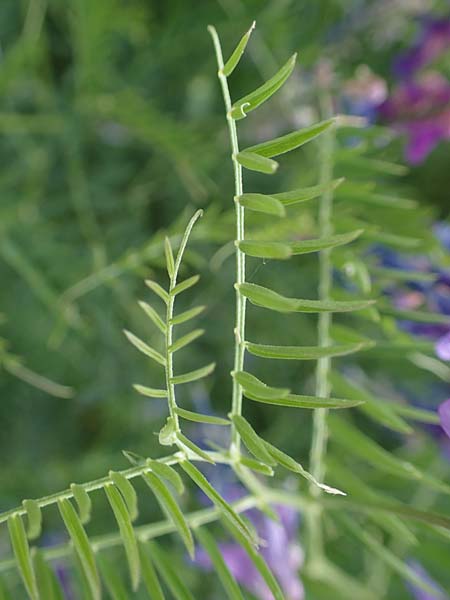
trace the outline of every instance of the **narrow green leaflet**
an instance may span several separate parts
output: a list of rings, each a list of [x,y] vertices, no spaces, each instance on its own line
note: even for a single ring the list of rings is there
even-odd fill
[[[281,87],[291,74],[295,66],[297,54],[293,54],[290,58],[276,74],[261,86],[249,94],[243,97],[232,105],[230,116],[236,120],[242,119],[250,112],[255,109],[268,99]]]
[[[163,463],[152,459],[147,459],[146,463],[151,469],[159,478],[164,479],[173,485],[173,486],[180,495],[184,492],[184,485],[180,476],[174,468],[169,465]]]
[[[151,280],[145,280],[145,284],[155,293],[167,304],[169,300],[169,295],[158,283]]]
[[[301,146],[315,138],[321,134],[334,124],[335,119],[330,119],[315,124],[272,140],[255,145],[245,149],[243,152],[255,154],[265,158],[271,158],[282,154],[288,152]]]
[[[192,382],[198,380],[207,376],[211,374],[215,369],[216,363],[211,363],[203,367],[187,373],[175,376],[171,379],[171,383],[175,384],[180,384]]]
[[[177,415],[187,420],[200,423],[207,423],[217,425],[226,426],[230,424],[229,420],[211,415],[202,414],[194,412],[177,407],[175,411]]]
[[[175,262],[175,279],[178,275],[178,273],[185,250],[191,233],[194,226],[198,219],[202,217],[204,213],[202,209],[198,209],[194,214],[189,221],[186,227],[182,237]],[[199,276],[197,275],[181,283],[171,290],[170,294],[174,295],[185,289],[187,289],[193,285],[199,280]],[[179,288],[179,290],[175,291],[176,288]]]
[[[164,322],[153,307],[146,302],[140,301],[138,304],[146,314],[164,335],[166,331],[166,326]]]
[[[171,319],[171,324],[176,325],[181,324],[194,318],[200,314],[205,310],[206,306],[198,306],[183,312],[177,315]]]
[[[153,388],[137,384],[133,384],[133,388],[139,393],[147,397],[156,398],[166,398],[168,394],[167,395],[167,390],[163,389]]]
[[[341,178],[326,183],[304,188],[300,188],[285,192],[274,194],[271,196],[280,202],[285,206],[289,206],[310,200],[320,196],[327,192],[335,189],[345,180]]]
[[[354,231],[348,233],[315,239],[303,240],[302,241],[289,244],[292,254],[297,255],[320,251],[324,249],[336,247],[350,243],[359,237],[363,233],[362,229]]]
[[[279,166],[277,162],[268,158],[263,157],[258,154],[246,151],[241,151],[236,156],[236,160],[246,169],[267,174],[271,174],[275,173]]]
[[[79,484],[72,483],[70,487],[77,505],[79,515],[81,523],[84,524],[88,523],[90,519],[92,507],[92,503],[91,499],[89,495],[83,486]]]
[[[220,495],[209,482],[206,478],[193,464],[188,461],[182,461],[180,465],[192,480],[218,508],[226,516],[227,520],[234,524],[234,525],[242,535],[242,536],[248,543],[251,546],[256,544],[253,534],[249,528],[239,515],[234,510]]]
[[[237,583],[233,576],[230,572],[222,556],[222,554],[213,537],[205,528],[200,528],[195,531],[195,534],[200,543],[206,551],[210,558],[215,571],[217,574],[227,594],[228,600],[244,600],[244,599]]]
[[[347,153],[344,151],[340,151],[335,154],[338,163],[344,166],[351,168],[353,172],[359,173],[359,172],[371,174],[375,173],[379,174],[397,176],[405,176],[408,172],[408,168],[403,165],[392,163],[387,161],[359,156]]]
[[[184,291],[190,288],[196,284],[199,281],[200,277],[199,275],[194,275],[178,284],[171,290],[170,294],[171,296],[175,296]]]
[[[305,408],[309,409],[324,408],[341,409],[354,407],[361,403],[361,401],[332,398],[323,398],[314,396],[310,396],[291,394],[281,398],[261,398],[249,392],[244,390],[245,397],[253,401],[265,404],[294,408]]]
[[[200,337],[204,334],[204,329],[197,329],[183,336],[173,343],[169,348],[169,352],[173,353],[181,349]]]
[[[156,574],[153,564],[146,546],[143,542],[139,542],[138,544],[140,555],[142,578],[151,600],[165,600],[165,598]]]
[[[389,405],[392,409],[400,415],[406,418],[420,422],[424,423],[439,424],[440,420],[439,415],[434,411],[418,408],[409,405],[396,402],[390,402]]]
[[[259,285],[251,283],[236,284],[236,286],[240,293],[249,299],[251,303],[257,306],[280,312],[305,312],[309,313],[330,312],[347,312],[361,310],[366,308],[374,304],[374,300],[352,301],[325,301],[296,299],[283,296],[274,291]]]
[[[264,440],[265,447],[269,453],[278,464],[291,471],[299,474],[312,483],[326,492],[333,495],[346,495],[345,492],[317,481],[313,475],[303,468],[303,466],[281,450]]]
[[[173,559],[163,552],[160,547],[153,542],[148,542],[148,546],[154,563],[159,573],[169,589],[175,600],[195,600],[179,575],[179,568],[178,571],[173,563]]]
[[[230,531],[231,535],[235,538],[239,545],[243,547],[252,562],[266,583],[273,595],[275,600],[286,600],[278,582],[262,556],[235,525],[227,520],[223,520],[225,527]]]
[[[174,277],[175,267],[173,253],[170,242],[169,238],[166,235],[164,242],[164,246],[166,262],[167,269],[170,280]]]
[[[241,251],[250,256],[254,257],[272,259],[279,259],[283,260],[288,259],[292,256],[292,251],[290,245],[279,242],[275,242],[253,241],[247,240],[236,243]]]
[[[48,600],[64,600],[63,594],[59,584],[53,571],[45,560],[42,552],[36,548],[33,548],[33,563],[37,581],[37,583],[41,598]]]
[[[177,440],[181,446],[184,451],[186,448],[196,455],[197,457],[202,459],[212,464],[215,464],[212,458],[205,452],[180,432],[177,432],[176,437]]]
[[[113,484],[107,484],[104,488],[107,497],[112,509],[119,528],[120,533],[127,558],[133,590],[136,591],[139,585],[140,579],[140,561],[137,543],[129,512],[121,494]]]
[[[109,473],[109,477],[114,484],[119,490],[125,502],[130,515],[131,521],[134,521],[138,516],[138,504],[137,495],[135,490],[133,486],[127,478],[120,472],[110,471]]]
[[[27,534],[28,538],[31,540],[38,538],[41,532],[42,526],[42,514],[41,509],[37,501],[31,499],[27,499],[22,502],[25,511],[26,509],[28,523]]]
[[[12,547],[17,564],[18,571],[26,589],[28,594],[32,600],[39,600],[40,596],[38,591],[36,578],[31,558],[30,551],[23,523],[19,514],[16,513],[9,517],[7,523]]]
[[[369,266],[369,271],[377,277],[388,280],[390,283],[392,280],[401,281],[433,282],[437,280],[437,273],[432,273],[419,271],[405,270],[397,268],[388,268],[373,266]]]
[[[102,578],[111,600],[129,600],[129,593],[120,575],[120,573],[116,566],[113,564],[102,554],[98,558],[99,565]]]
[[[124,330],[125,335],[132,344],[134,346],[142,353],[151,358],[161,365],[165,367],[165,358],[158,352],[149,346],[132,333],[126,330]]]
[[[94,600],[100,600],[101,596],[100,580],[95,561],[95,557],[88,538],[79,518],[75,510],[69,500],[63,498],[58,501],[58,506],[60,513],[78,556],[91,593]]]
[[[233,423],[240,435],[249,452],[258,460],[271,466],[275,466],[276,462],[266,448],[263,441],[244,417],[240,415],[230,415]]]
[[[444,314],[428,312],[416,310],[405,310],[396,308],[382,304],[379,308],[382,313],[395,317],[399,319],[432,324],[437,324],[450,325],[450,317]]]
[[[237,200],[241,206],[250,210],[279,217],[285,217],[286,211],[282,202],[273,196],[256,193],[247,193],[237,197]]]
[[[230,57],[227,61],[222,69],[222,72],[225,77],[229,77],[236,67],[239,62],[241,57],[244,52],[252,32],[255,27],[255,22],[254,20],[251,26],[241,39],[233,52]]]
[[[361,344],[345,344],[325,346],[276,346],[272,345],[258,344],[246,341],[245,344],[246,349],[253,355],[264,358],[290,360],[315,360],[319,358],[327,357],[342,356],[354,353],[360,350],[362,346]]]
[[[253,375],[243,371],[238,372],[231,372],[232,376],[242,387],[244,391],[249,392],[261,398],[273,399],[286,397],[290,394],[290,390],[287,388],[277,388],[268,386]]]
[[[174,525],[186,547],[190,556],[194,557],[194,545],[191,532],[183,514],[169,490],[160,478],[152,472],[147,472],[142,475],[144,479],[154,494],[160,506],[163,511]]]
[[[239,458],[239,463],[248,468],[267,476],[273,476],[274,472],[272,468],[266,464],[246,456],[241,455]]]

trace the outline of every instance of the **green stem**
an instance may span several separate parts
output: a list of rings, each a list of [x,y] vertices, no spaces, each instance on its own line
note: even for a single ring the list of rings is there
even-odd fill
[[[212,37],[216,54],[218,69],[218,76],[223,94],[232,152],[232,158],[234,174],[235,190],[236,224],[237,228],[236,237],[237,242],[245,240],[245,215],[244,208],[238,203],[237,198],[243,194],[242,169],[236,158],[239,151],[236,123],[230,116],[232,104],[227,79],[223,73],[224,62],[219,37],[214,27],[209,26],[208,30]],[[236,322],[234,331],[235,339],[234,371],[242,371],[244,366],[245,344],[245,322],[246,298],[236,290]],[[240,415],[242,411],[242,389],[239,383],[233,379],[232,403],[231,415]],[[236,264],[237,284],[245,283],[245,255],[236,245]],[[239,456],[240,450],[240,436],[234,425],[232,425],[231,450],[232,455]]]
[[[328,409],[321,408],[314,411],[313,424],[313,432],[310,456],[310,469],[313,476],[319,481],[323,481],[325,467],[324,462],[326,451],[328,434],[327,421]],[[330,300],[332,281],[331,249],[324,249],[319,254],[319,299],[325,301]],[[333,129],[331,127],[323,136],[320,180],[323,185],[329,183],[333,177],[333,155],[335,142]],[[321,196],[319,207],[319,227],[321,236],[326,237],[332,235],[332,220],[333,192],[331,188]],[[320,510],[317,506],[317,513],[311,512],[309,526],[310,556],[318,558],[323,554],[323,541]],[[326,398],[330,396],[329,374],[332,360],[328,357],[318,359],[316,374],[316,396]],[[321,312],[318,318],[318,345],[322,347],[330,344],[331,313]],[[332,102],[328,94],[324,93],[321,99],[321,108],[324,119],[332,116]],[[310,491],[313,496],[318,496],[323,492],[318,486],[310,485]]]
[[[173,342],[173,327],[172,322],[175,297],[171,293],[176,284],[176,271],[173,278],[171,278],[169,292],[169,299],[167,304],[166,317],[165,351],[166,365],[165,371],[166,379],[166,385],[168,397],[168,407],[170,416],[173,420],[176,432],[180,432],[179,419],[176,409],[177,407],[175,393],[175,387],[172,382],[173,378],[173,354],[169,349]]]

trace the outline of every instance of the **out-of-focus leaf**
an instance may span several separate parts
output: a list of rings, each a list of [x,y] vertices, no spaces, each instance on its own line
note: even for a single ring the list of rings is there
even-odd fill
[[[151,599],[152,600],[165,600],[165,598],[152,563],[146,544],[139,542],[138,544],[139,548],[142,573],[142,577],[147,591]]]
[[[20,515],[16,513],[8,518],[8,529],[12,547],[17,564],[18,571],[28,593],[32,600],[39,600],[40,596],[38,590],[36,578],[31,558],[30,551],[23,523]]]

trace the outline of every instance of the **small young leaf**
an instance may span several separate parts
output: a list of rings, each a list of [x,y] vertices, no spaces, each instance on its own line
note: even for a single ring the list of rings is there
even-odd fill
[[[100,600],[101,596],[100,580],[96,565],[93,551],[86,533],[76,512],[69,500],[62,498],[58,502],[58,506],[60,513],[79,559],[89,586],[90,591],[94,600]]]
[[[158,352],[149,346],[132,333],[124,329],[124,332],[129,341],[142,353],[151,358],[163,366],[165,366],[166,361],[164,357]]]
[[[256,545],[254,536],[248,526],[234,510],[220,495],[209,482],[206,478],[193,464],[188,461],[182,461],[180,465],[192,480],[217,507],[238,530],[249,545],[250,546]]]
[[[168,417],[165,424],[162,428],[159,433],[159,442],[161,445],[172,446],[176,441],[176,434],[175,436],[176,431],[174,419],[172,417]]]
[[[345,344],[325,346],[278,346],[259,344],[246,341],[245,346],[250,353],[258,357],[267,358],[289,360],[315,360],[319,358],[327,357],[342,356],[354,353],[361,349],[361,344]]]
[[[186,547],[192,559],[194,555],[194,545],[191,532],[183,514],[169,490],[158,476],[151,472],[143,473],[144,481],[147,483],[154,494],[161,508],[168,518],[174,525]]]
[[[274,291],[259,285],[250,283],[243,283],[236,286],[240,293],[249,299],[250,302],[254,305],[280,312],[309,312],[313,313],[326,312],[347,312],[361,310],[366,308],[374,304],[374,300],[352,301],[333,301],[307,300],[291,298],[283,296]]]
[[[155,293],[167,304],[169,300],[169,294],[157,283],[151,280],[145,280],[145,284]]]
[[[135,490],[133,486],[130,482],[122,473],[113,471],[111,470],[109,473],[109,477],[114,484],[119,490],[123,497],[130,515],[131,521],[134,521],[138,516],[138,506],[137,495]]]
[[[175,267],[173,254],[169,238],[166,235],[165,239],[164,244],[166,263],[168,274],[170,279],[172,279],[174,275]]]
[[[91,498],[83,486],[79,484],[72,483],[70,487],[77,505],[80,519],[81,523],[85,524],[89,522],[91,514],[92,504]]]
[[[279,166],[277,162],[268,158],[263,157],[255,153],[250,152],[246,151],[242,151],[236,155],[236,159],[244,168],[258,172],[266,174],[271,174],[275,173]]]
[[[273,197],[281,202],[285,206],[291,206],[291,205],[303,202],[308,201],[337,188],[344,180],[342,178],[314,186],[292,190],[288,192],[273,194]]]
[[[241,39],[233,52],[230,57],[227,61],[222,69],[222,72],[225,77],[229,77],[236,67],[239,62],[241,57],[244,52],[252,32],[255,27],[255,22],[254,20],[251,26]]]
[[[269,387],[258,379],[253,375],[243,371],[231,373],[234,379],[241,385],[243,389],[261,398],[282,398],[287,396],[291,391],[287,388],[281,388]]]
[[[175,316],[171,320],[171,324],[174,325],[182,324],[183,323],[194,318],[200,314],[205,310],[206,306],[197,306]]]
[[[163,389],[152,388],[144,386],[137,384],[133,384],[133,388],[139,393],[145,396],[153,398],[163,398],[167,397],[167,390]]]
[[[303,145],[321,134],[334,124],[335,119],[330,119],[315,124],[272,140],[255,145],[245,149],[242,153],[247,153],[256,154],[267,159],[286,153]]]
[[[183,281],[178,284],[170,291],[170,295],[175,296],[180,293],[190,288],[196,284],[199,281],[200,277],[199,275],[195,275]]]
[[[33,563],[36,575],[37,583],[41,598],[48,600],[64,600],[63,594],[57,579],[53,571],[45,560],[42,552],[36,548],[33,548]]]
[[[180,495],[184,492],[184,485],[180,476],[174,468],[164,463],[151,459],[147,459],[146,463],[151,469],[159,478],[164,479],[173,485],[173,486]]]
[[[292,251],[290,245],[279,242],[270,242],[245,240],[236,243],[241,251],[250,256],[254,257],[272,259],[289,259],[292,255]]]
[[[211,374],[215,369],[216,363],[210,363],[210,364],[198,369],[181,375],[175,376],[171,379],[171,383],[176,384],[174,385],[192,382],[198,380],[207,376]]]
[[[27,536],[31,540],[38,538],[41,532],[42,526],[42,514],[41,509],[39,505],[36,500],[26,499],[22,503],[25,510],[26,510],[28,522]]]
[[[154,308],[147,303],[140,300],[139,305],[144,311],[147,315],[163,334],[167,333],[166,332],[166,326],[165,324]]]
[[[164,552],[153,542],[148,542],[147,545],[155,565],[159,573],[169,589],[175,600],[195,600],[186,586],[179,574],[179,572],[173,563],[173,559]]]
[[[217,545],[212,535],[204,528],[200,528],[195,531],[196,536],[210,558],[215,571],[217,574],[227,594],[228,600],[244,600],[243,596],[235,579],[229,570],[223,557],[220,549]]]
[[[195,340],[204,334],[204,329],[197,329],[183,336],[173,343],[168,349],[171,354],[181,349]]]
[[[174,410],[179,416],[187,420],[200,423],[206,423],[224,426],[231,424],[227,419],[210,415],[201,414],[187,410],[178,407]]]
[[[360,229],[349,233],[314,239],[303,240],[299,242],[291,243],[289,245],[291,249],[292,255],[306,254],[307,253],[316,252],[324,249],[336,247],[350,243],[359,237],[364,231]]]
[[[30,551],[23,523],[20,515],[15,513],[9,517],[7,523],[12,547],[16,561],[18,570],[27,592],[32,600],[39,600],[40,596],[38,590],[36,578],[31,558]]]
[[[247,193],[237,197],[237,200],[241,206],[250,210],[284,218],[286,211],[281,201],[273,196],[256,193]]]
[[[180,432],[178,432],[176,438],[181,446],[182,450],[188,449],[198,457],[212,464],[215,464],[213,459],[205,452],[185,436]]]
[[[277,463],[268,452],[265,447],[264,442],[255,431],[245,418],[240,415],[230,415],[233,423],[240,435],[243,442],[251,454],[257,459],[264,463],[268,464],[269,466],[273,466]]]
[[[297,54],[294,54],[275,75],[261,86],[233,104],[230,114],[233,119],[238,120],[243,118],[249,113],[271,97],[283,84],[291,74],[295,66]]]
[[[305,408],[309,409],[324,408],[340,409],[349,408],[356,406],[362,402],[360,401],[334,398],[324,398],[313,396],[308,396],[292,394],[281,398],[261,398],[249,392],[244,390],[245,397],[253,401],[265,404],[295,408]]]

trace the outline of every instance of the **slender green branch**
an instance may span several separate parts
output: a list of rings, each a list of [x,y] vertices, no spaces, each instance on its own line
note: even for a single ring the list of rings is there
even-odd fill
[[[245,234],[245,208],[238,203],[237,198],[243,194],[242,169],[236,158],[239,150],[236,122],[230,115],[232,104],[227,79],[223,72],[224,62],[219,38],[216,29],[209,25],[208,30],[212,37],[216,54],[218,69],[218,75],[223,95],[232,151],[232,158],[234,174],[235,188],[236,223],[236,242],[243,241]],[[245,320],[246,298],[236,290],[236,322],[234,331],[235,340],[234,372],[243,371],[245,349]],[[242,389],[239,383],[233,378],[232,406],[231,415],[240,415],[242,411]],[[245,255],[236,245],[236,262],[237,284],[245,283]],[[238,456],[240,452],[240,436],[233,424],[232,429],[231,452]]]
[[[319,481],[323,481],[324,473],[324,460],[328,438],[327,419],[328,410],[324,408],[314,410],[313,427],[313,433],[310,457],[310,464],[311,474]],[[335,134],[332,127],[323,135],[320,182],[325,185],[331,182],[333,177],[333,156],[335,140]],[[319,299],[323,301],[330,300],[332,281],[331,249],[324,249],[319,254]],[[319,228],[321,237],[329,237],[332,233],[333,188],[330,186],[320,199],[319,210]],[[329,374],[331,366],[331,357],[323,357],[318,360],[316,375],[316,396],[326,398],[330,396]],[[323,552],[323,544],[320,512],[310,515],[309,530],[310,553],[314,557],[319,558]],[[331,312],[321,312],[318,318],[318,345],[322,347],[330,344]],[[326,119],[332,117],[332,105],[330,96],[324,91],[321,101],[322,116]],[[313,496],[321,495],[322,491],[318,486],[310,485],[310,491]],[[320,507],[316,507],[319,512]]]

